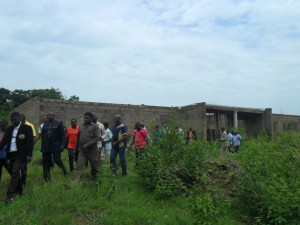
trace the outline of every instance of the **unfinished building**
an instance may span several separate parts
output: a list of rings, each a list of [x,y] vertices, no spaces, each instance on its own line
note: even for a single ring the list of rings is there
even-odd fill
[[[99,103],[78,101],[58,100],[36,97],[19,106],[14,110],[24,113],[28,121],[34,124],[37,129],[43,117],[49,112],[54,112],[57,120],[61,121],[68,126],[71,118],[77,118],[79,124],[83,124],[83,114],[88,111],[95,113],[98,117],[99,121],[110,123],[110,128],[113,123],[113,116],[116,114],[121,114],[123,120],[128,126],[130,132],[132,132],[135,122],[140,121],[150,128],[157,124],[160,125],[166,124],[172,112],[177,116],[185,131],[190,127],[197,131],[199,137],[208,140],[214,140],[220,137],[220,128],[223,127],[236,130],[240,128],[244,129],[247,135],[257,136],[260,132],[265,132],[271,137],[280,133],[289,128],[300,130],[300,116],[290,115],[272,114],[272,108],[262,109],[248,108],[214,105],[207,104],[204,102],[181,107],[170,107],[156,106],[121,104]]]

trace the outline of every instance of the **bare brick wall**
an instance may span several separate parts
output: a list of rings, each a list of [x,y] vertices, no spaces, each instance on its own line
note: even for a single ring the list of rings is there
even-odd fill
[[[71,118],[77,118],[79,125],[83,123],[83,116],[85,112],[89,111],[96,114],[100,122],[108,122],[112,127],[114,114],[121,114],[123,122],[128,125],[130,134],[133,129],[135,122],[139,121],[145,124],[146,128],[151,128],[155,125],[161,125],[167,122],[171,113],[174,112],[177,116],[185,132],[190,127],[197,131],[199,138],[207,139],[207,128],[215,129],[215,133],[218,137],[219,128],[223,126],[227,128],[233,127],[233,112],[238,110],[238,126],[244,128],[246,133],[256,135],[262,131],[268,131],[272,137],[273,130],[278,133],[283,132],[285,126],[291,125],[300,130],[300,116],[295,116],[272,114],[272,109],[259,110],[248,108],[242,108],[223,106],[207,105],[205,102],[181,107],[173,107],[153,106],[141,105],[119,104],[100,103],[76,101],[66,101],[40,98],[36,97],[19,106],[14,110],[25,114],[28,121],[32,122],[37,129],[44,115],[45,117],[49,111],[56,114],[56,119],[62,121],[68,128]],[[207,112],[214,114],[206,116]]]
[[[281,133],[285,130],[289,128],[295,129],[299,131],[300,131],[300,116],[288,115],[278,114],[274,114],[273,113],[272,118],[273,134],[276,135]]]

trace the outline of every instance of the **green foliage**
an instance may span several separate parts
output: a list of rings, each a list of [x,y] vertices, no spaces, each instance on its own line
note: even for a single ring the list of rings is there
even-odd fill
[[[231,206],[229,201],[224,198],[224,196],[221,196],[217,194],[213,194],[209,192],[203,193],[199,195],[199,191],[197,191],[197,193],[192,194],[190,199],[191,205],[191,210],[194,220],[194,224],[197,225],[227,225],[225,224],[232,225],[236,223],[229,218],[228,217],[228,212]]]
[[[203,161],[204,149],[207,146],[200,142],[194,142],[186,147],[183,135],[178,130],[179,125],[175,118],[173,117],[164,129],[164,134],[159,143],[154,143],[147,149],[145,151],[142,159],[138,160],[137,165],[137,172],[140,176],[142,184],[148,189],[153,191],[155,196],[158,198],[169,198],[177,195],[183,192],[194,184],[199,182],[199,177],[202,177],[203,171],[201,165]]]
[[[71,172],[68,177],[64,177],[56,164],[51,172],[52,181],[48,183],[44,182],[42,176],[42,167],[40,163],[41,154],[39,150],[40,142],[35,145],[33,161],[28,166],[28,170],[27,183],[23,195],[17,197],[13,203],[7,205],[3,202],[0,202],[0,224],[25,225],[38,224],[42,225],[67,224],[74,224],[79,225],[83,224],[124,225],[150,225],[154,224],[161,225],[192,224],[192,220],[187,199],[183,197],[175,198],[163,201],[156,200],[152,194],[144,191],[139,182],[139,178],[135,173],[133,167],[134,167],[135,157],[129,153],[127,156],[128,169],[129,177],[124,177],[118,176],[114,178],[111,174],[108,156],[104,160],[99,177],[96,182],[89,180],[90,166],[84,173],[79,181],[74,181]],[[1,201],[3,201],[6,193],[6,188],[9,181],[7,172],[3,168],[3,174],[0,186]],[[66,151],[61,154],[66,167],[68,164],[68,155]]]
[[[289,131],[280,136],[272,142],[266,137],[261,137],[246,144],[241,152],[237,157],[237,159],[243,167],[245,172],[240,184],[239,191],[239,200],[241,204],[248,208],[252,216],[256,218],[258,222],[270,224],[298,224],[300,220],[300,137],[300,133]]]
[[[37,96],[43,98],[55,99],[66,100],[75,101],[79,101],[79,97],[75,95],[70,96],[69,99],[65,97],[59,89],[56,89],[52,87],[49,89],[41,89],[23,90],[17,89],[13,91],[4,88],[0,88],[0,120],[8,120],[10,112],[16,107],[27,101],[32,98]]]

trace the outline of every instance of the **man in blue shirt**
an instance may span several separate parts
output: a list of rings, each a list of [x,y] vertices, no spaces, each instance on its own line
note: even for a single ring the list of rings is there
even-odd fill
[[[113,174],[113,175],[117,175],[117,169],[116,160],[118,153],[119,155],[122,168],[122,176],[127,176],[127,168],[125,156],[127,144],[127,126],[121,122],[121,116],[118,114],[114,116],[114,125],[112,128],[112,135],[113,133],[112,141],[112,147],[110,157],[110,162]]]

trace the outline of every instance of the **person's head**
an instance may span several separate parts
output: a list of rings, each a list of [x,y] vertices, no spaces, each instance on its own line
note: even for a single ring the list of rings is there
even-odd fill
[[[77,122],[76,118],[72,118],[70,122],[71,122],[71,126],[72,128],[76,128],[77,124]]]
[[[93,113],[93,118],[92,119],[93,123],[97,123],[98,117],[94,114]]]
[[[48,117],[44,116],[42,118],[42,123],[46,123],[47,122],[47,118]]]
[[[109,126],[109,124],[105,122],[104,124],[103,122],[103,124],[106,130]]]
[[[140,122],[136,122],[135,125],[135,129],[140,130],[143,128],[141,123]]]
[[[91,124],[93,121],[93,114],[90,112],[86,112],[84,115],[84,124],[89,125],[87,124]]]
[[[189,128],[189,131],[192,131],[192,128]]]
[[[159,125],[155,125],[155,130],[159,130],[160,126],[159,128]]]
[[[11,122],[14,126],[18,126],[19,125],[21,121],[20,114],[17,112],[13,112],[13,114],[12,112],[10,116]]]
[[[26,121],[26,117],[24,113],[20,113],[20,119],[22,123],[25,123]]]
[[[223,128],[222,126],[221,131],[224,132],[225,130],[224,126]]]
[[[141,128],[145,128],[145,125],[142,123],[140,123]]]
[[[54,120],[55,116],[56,115],[52,112],[48,112],[47,117],[47,121],[51,121],[50,122]]]
[[[115,124],[119,124],[121,121],[121,115],[120,114],[116,114],[114,117],[114,122]]]

